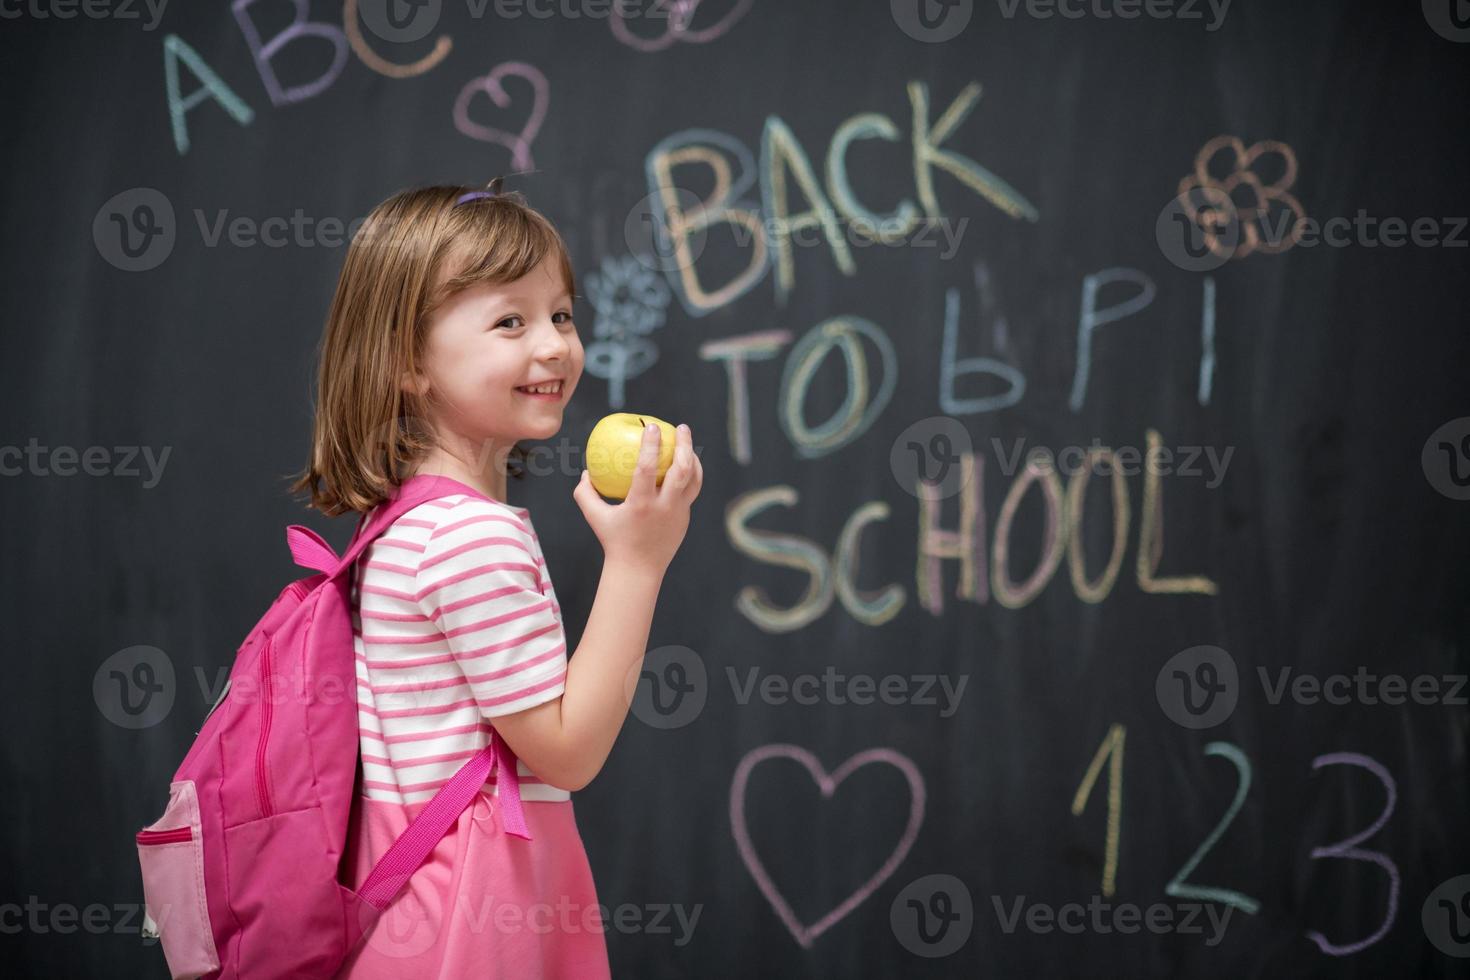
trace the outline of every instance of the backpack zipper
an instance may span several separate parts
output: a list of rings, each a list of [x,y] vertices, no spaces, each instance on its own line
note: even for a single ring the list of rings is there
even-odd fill
[[[155,845],[189,841],[193,839],[192,829],[188,827],[158,831],[144,830],[136,833],[136,842],[141,845]]]
[[[273,699],[271,666],[271,654],[273,650],[273,638],[267,635],[263,641],[260,659],[260,679],[263,698],[260,732],[256,756],[256,789],[261,818],[272,816],[273,808],[267,783],[266,764],[266,753],[273,712]],[[299,604],[311,591],[300,579],[289,585],[289,591],[295,595]]]
[[[257,795],[262,817],[270,816],[272,812],[266,778],[266,750],[273,710],[270,668],[271,639],[267,637],[264,641],[260,656],[261,672],[261,689],[264,700],[262,707],[261,727],[256,756]]]

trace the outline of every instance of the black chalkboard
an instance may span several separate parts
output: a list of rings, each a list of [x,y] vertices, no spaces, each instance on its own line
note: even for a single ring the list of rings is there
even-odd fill
[[[561,437],[578,447],[600,417],[623,409],[691,423],[707,474],[690,533],[665,582],[637,700],[606,768],[575,800],[620,977],[1463,976],[1470,947],[1467,732],[1470,403],[1466,397],[1467,77],[1465,4],[1146,0],[637,3],[330,2],[76,6],[57,1],[5,6],[0,52],[6,154],[0,272],[6,298],[3,577],[8,643],[0,923],[12,976],[163,976],[162,951],[139,936],[141,891],[131,833],[151,820],[247,629],[293,576],[282,528],[305,522],[342,547],[353,525],[305,511],[284,479],[306,461],[317,343],[352,224],[398,188],[506,175],[564,234],[579,274],[578,323],[590,360]],[[511,484],[512,502],[532,508],[575,649],[598,583],[601,552],[572,500],[578,462]]]

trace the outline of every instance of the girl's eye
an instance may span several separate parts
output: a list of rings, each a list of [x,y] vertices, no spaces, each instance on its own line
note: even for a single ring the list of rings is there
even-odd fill
[[[509,329],[514,329],[522,319],[519,315],[514,315],[505,318],[495,324],[495,328],[505,327]],[[573,320],[573,314],[567,311],[560,311],[553,316],[566,318],[558,322],[562,324],[570,324]]]

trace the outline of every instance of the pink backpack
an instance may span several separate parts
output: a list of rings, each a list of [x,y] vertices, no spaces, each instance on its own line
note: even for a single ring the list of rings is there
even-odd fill
[[[161,818],[136,834],[146,907],[144,935],[159,936],[172,978],[328,980],[484,785],[493,770],[499,766],[501,820],[508,833],[530,840],[521,807],[515,757],[498,735],[437,792],[355,892],[338,880],[359,774],[358,706],[349,571],[364,548],[413,506],[465,489],[450,479],[421,480],[364,516],[345,555],[340,557],[318,534],[300,524],[287,527],[287,542],[296,563],[320,573],[288,584],[242,643],[227,683],[170,783],[168,804]]]

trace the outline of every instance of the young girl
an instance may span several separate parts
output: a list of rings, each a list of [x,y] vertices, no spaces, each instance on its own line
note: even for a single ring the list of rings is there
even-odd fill
[[[576,283],[562,240],[548,220],[515,195],[501,195],[498,178],[487,191],[437,186],[400,192],[374,209],[349,247],[324,333],[311,463],[292,489],[310,488],[311,504],[329,516],[351,511],[364,515],[398,493],[423,486],[453,492],[409,509],[361,555],[352,580],[362,774],[342,879],[356,885],[435,794],[472,755],[499,738],[502,764],[344,964],[340,978],[472,978],[595,980],[610,975],[601,912],[570,800],[603,766],[628,709],[625,680],[639,671],[664,572],[684,538],[703,474],[686,425],[679,425],[675,457],[661,484],[655,481],[659,431],[649,426],[627,500],[611,505],[595,492],[585,469],[572,495],[605,552],[600,583],[580,645],[569,661],[561,613],[529,510],[506,502],[507,463],[526,458],[517,440],[555,437],[583,369],[583,350],[571,312]]]

